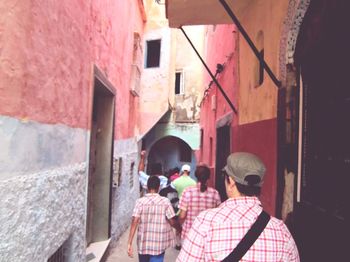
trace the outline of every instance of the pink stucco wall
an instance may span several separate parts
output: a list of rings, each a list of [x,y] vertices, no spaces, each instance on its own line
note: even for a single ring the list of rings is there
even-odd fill
[[[206,62],[214,75],[216,71],[216,66],[218,63],[225,64],[224,71],[218,75],[219,82],[236,108],[238,107],[237,94],[237,63],[236,40],[237,35],[235,25],[217,25],[213,31],[213,27],[208,28],[207,39],[207,45]],[[216,130],[216,120],[228,113],[232,111],[229,105],[224,98],[214,83],[208,91],[208,95],[203,98],[201,109],[201,126],[204,130],[204,146],[202,150],[202,161],[209,163],[210,166],[215,166]],[[207,88],[211,80],[210,74],[204,73],[205,77],[204,86]],[[216,110],[212,110],[212,97],[216,95]],[[210,157],[210,137],[213,137],[213,147],[212,157]],[[232,122],[237,123],[237,118],[235,117]],[[212,163],[210,163],[210,159],[212,159]]]
[[[235,106],[238,111],[238,115],[233,114],[233,119],[231,125],[231,152],[244,151],[255,153],[261,157],[267,167],[266,179],[262,190],[262,194],[260,198],[266,210],[272,214],[275,214],[276,187],[277,187],[276,175],[277,157],[277,123],[276,118],[243,124],[239,124],[239,118],[246,113],[240,111],[239,102],[239,96],[240,88],[238,76],[240,67],[244,61],[239,61],[238,49],[236,45],[238,36],[234,25],[217,25],[214,31],[209,28],[208,35],[206,61],[214,74],[215,72],[217,63],[225,64],[225,70],[219,75],[218,80],[228,96]],[[216,86],[212,85],[207,97],[203,101],[201,108],[201,127],[204,130],[203,143],[200,150],[197,155],[201,161],[208,163],[213,167],[213,175],[215,171],[216,130],[216,121],[232,111],[230,107]],[[212,110],[211,100],[215,94],[217,101],[216,110]],[[210,152],[210,136],[213,139],[212,152]],[[208,76],[206,80],[206,87],[211,80]],[[215,180],[211,179],[212,186]]]
[[[134,100],[129,91],[129,87],[133,47],[133,31],[138,31],[142,37],[143,31],[143,17],[139,7],[140,0],[120,1],[98,0],[89,1],[79,0],[74,1],[66,0],[57,1],[51,0],[46,1],[25,0],[21,1],[0,1],[0,115],[3,115],[45,123],[59,123],[74,127],[89,129],[92,93],[93,65],[97,65],[115,87],[117,95],[116,106],[116,138],[124,138],[132,136],[129,131],[130,119],[135,122],[135,115],[129,116],[130,106],[134,107]]]

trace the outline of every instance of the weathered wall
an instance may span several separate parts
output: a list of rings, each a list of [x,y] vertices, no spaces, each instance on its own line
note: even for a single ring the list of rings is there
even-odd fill
[[[264,206],[271,214],[275,214],[275,208],[277,180],[277,89],[265,72],[263,85],[259,86],[254,85],[256,75],[254,65],[256,59],[251,50],[241,35],[237,31],[233,25],[219,25],[215,27],[209,27],[207,39],[207,60],[210,67],[215,73],[215,64],[220,63],[225,65],[224,71],[218,75],[218,80],[228,96],[238,110],[238,115],[234,114],[231,124],[232,132],[231,150],[234,152],[239,151],[247,151],[257,154],[264,161],[268,168],[261,198]],[[259,30],[264,31],[264,41],[265,59],[277,76],[279,72],[279,58],[276,50],[279,50],[279,43],[284,13],[287,7],[287,3],[283,1],[272,5],[269,0],[251,6],[241,21],[255,43]],[[199,153],[202,161],[207,162],[213,159],[210,164],[214,167],[215,163],[216,139],[216,127],[219,119],[232,111],[217,88],[213,84],[202,101],[201,116],[201,125],[204,131],[203,144]],[[210,149],[210,138],[212,138],[212,149]]]
[[[33,261],[44,262],[69,238],[69,242],[67,248],[66,253],[70,262],[81,261],[85,261],[85,200],[86,168],[86,164],[77,164],[54,170],[36,173],[26,176],[22,176],[18,178],[9,179],[0,183],[0,193],[1,197],[0,206],[0,222],[1,226],[0,235],[0,252],[1,256],[0,261]]]
[[[184,78],[184,94],[179,95],[175,95],[175,81],[171,83],[169,96],[175,108],[175,121],[181,122],[182,121],[198,121],[200,115],[199,104],[203,94],[203,73],[204,67],[186,38],[180,30],[174,30],[176,37],[176,48],[174,56],[172,59],[175,59],[175,70],[183,70]],[[183,28],[197,50],[201,55],[203,57],[204,50],[205,26],[191,26]]]
[[[238,82],[238,70],[237,65],[238,53],[236,48],[237,38],[236,29],[234,25],[218,25],[216,26],[210,26],[207,28],[206,41],[206,62],[214,75],[216,71],[216,65],[220,64],[224,65],[224,70],[217,77],[226,94],[235,106],[237,108],[239,102],[237,98],[238,90],[237,86]],[[228,113],[232,112],[231,108],[218,89],[215,84],[209,85],[212,80],[209,75],[205,74],[205,85],[206,91],[201,102],[201,121],[200,125],[203,130],[203,143],[201,146],[201,151],[198,153],[202,161],[208,164],[212,167],[215,167],[216,132],[216,121]],[[234,115],[232,125],[236,125],[238,121],[237,116]],[[211,151],[210,144],[210,139],[211,137],[213,142]]]
[[[133,60],[134,36],[134,32],[138,32],[142,39],[143,31],[143,20],[139,6],[139,0],[125,1],[119,1],[93,0],[91,8],[91,14],[89,18],[92,23],[91,43],[92,57],[92,61],[102,69],[109,80],[114,86],[117,91],[116,100],[116,114],[115,139],[125,139],[133,136],[131,127],[136,125],[137,116],[130,115],[130,111],[138,115],[138,111],[133,109],[138,100],[131,95],[130,90],[130,77]]]
[[[198,150],[200,146],[200,135],[199,124],[189,124],[181,123],[183,124],[177,123],[178,124],[172,123],[159,123],[147,134],[146,139],[147,137],[146,143],[150,146],[163,137],[170,136],[174,136],[184,141],[194,150]]]
[[[119,140],[114,143],[114,159],[122,158],[122,172],[119,180],[120,184],[112,188],[112,213],[111,223],[112,227],[111,229],[112,241],[111,246],[114,246],[121,235],[130,225],[132,213],[136,200],[139,196],[139,191],[138,168],[139,154],[138,145],[136,139],[129,139],[125,140]],[[134,167],[131,171],[131,164],[134,163]],[[134,182],[130,182],[131,179]]]
[[[277,183],[277,119],[272,119],[270,120],[265,120],[243,125],[235,126],[233,129],[233,148],[234,152],[242,151],[246,152],[250,152],[259,156],[266,166],[266,171],[260,199],[265,209],[271,214],[275,214]]]
[[[160,62],[160,67],[144,68],[141,80],[140,111],[142,118],[139,119],[140,132],[143,134],[150,130],[168,109],[168,102],[170,79],[169,81],[170,61],[171,39],[171,29],[167,28],[162,28],[149,31],[144,34],[144,41],[151,40],[161,39]],[[145,42],[143,46],[146,46]]]
[[[1,146],[0,163],[1,195],[5,202],[1,202],[0,216],[1,220],[0,241],[2,258],[6,257],[5,261],[45,261],[63,242],[71,233],[73,241],[72,261],[85,261],[85,219],[87,166],[89,145],[89,134],[92,106],[93,65],[97,66],[116,89],[116,111],[115,140],[128,139],[134,136],[131,126],[135,126],[137,111],[132,110],[139,99],[130,95],[130,78],[134,41],[134,32],[138,32],[142,38],[144,17],[139,5],[142,1],[136,0],[128,1],[84,0],[70,1],[42,1],[25,0],[21,1],[0,1],[0,142]],[[84,170],[71,168],[84,162]],[[10,213],[13,218],[8,221]]]
[[[255,69],[253,65],[256,64],[257,59],[243,37],[239,36],[239,77],[240,81],[239,88],[239,124],[245,124],[277,117],[277,88],[265,71],[264,75],[264,81],[262,85],[256,86],[254,82],[255,74]],[[241,22],[254,43],[257,43],[259,31],[263,31],[263,43],[265,60],[278,79],[280,78],[279,65],[279,52],[280,40],[283,27],[283,23],[287,12],[288,4],[288,0],[278,1],[269,0],[267,1],[259,1],[249,7],[242,18]]]
[[[129,107],[129,87],[133,48],[133,31],[139,32],[142,37],[143,30],[143,20],[137,0],[127,2],[98,0],[87,2],[82,0],[74,1],[52,1],[38,2],[29,0],[19,2],[1,1],[0,6],[0,26],[3,30],[0,37],[0,100],[1,104],[0,115],[12,116],[18,118],[26,118],[40,122],[49,123],[60,123],[75,127],[88,128],[91,99],[92,73],[92,66],[94,62],[105,74],[118,91],[117,100],[117,112],[124,112],[118,114],[116,138],[130,137],[128,131]]]
[[[18,118],[24,118],[47,123],[60,123],[75,127],[88,128],[89,83],[91,76],[91,63],[89,46],[91,29],[89,24],[90,14],[89,6],[82,1],[49,1],[41,2],[26,0],[20,2],[4,1],[0,2],[0,26],[2,30],[0,44],[0,105],[0,115],[12,116]]]
[[[167,111],[169,107],[168,101],[170,89],[169,88],[170,84],[173,83],[174,79],[170,73],[174,71],[175,62],[170,59],[174,47],[172,39],[174,38],[172,30],[167,27],[168,22],[165,18],[165,6],[157,4],[154,0],[145,0],[145,7],[147,15],[147,22],[145,26],[143,41],[144,53],[146,55],[146,41],[161,39],[160,62],[160,67],[145,68],[145,55],[144,60],[143,69],[141,79],[141,93],[139,101],[140,115],[138,119],[138,126],[140,126],[139,134],[143,135],[149,131],[161,118]]]
[[[30,175],[35,172],[52,169],[86,161],[86,152],[89,136],[87,130],[76,128],[72,128],[62,124],[57,124],[53,125],[40,123],[23,119],[21,120],[14,118],[4,116],[0,116],[0,142],[1,146],[0,155],[0,180],[8,179],[17,176]]]

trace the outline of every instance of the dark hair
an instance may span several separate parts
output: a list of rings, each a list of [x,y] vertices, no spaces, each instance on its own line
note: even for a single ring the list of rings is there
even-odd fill
[[[195,171],[195,175],[197,179],[201,184],[200,190],[201,192],[205,192],[207,189],[207,180],[209,179],[210,175],[210,168],[205,165],[200,165],[198,166],[197,166]]]
[[[151,176],[148,178],[147,185],[148,190],[153,190],[151,189],[158,191],[160,186],[160,180],[158,176]]]
[[[259,196],[261,192],[261,187],[256,185],[256,184],[260,182],[260,177],[256,175],[247,175],[249,176],[245,177],[245,181],[247,181],[248,185],[243,185],[237,182],[235,182],[237,189],[240,193],[246,196]],[[230,183],[229,176],[224,172],[227,182]]]
[[[259,196],[261,192],[261,187],[256,185],[261,182],[261,180],[259,176],[255,175],[247,175],[244,180],[247,181],[248,185],[244,185],[237,183],[236,184],[238,191],[242,194],[248,196]]]

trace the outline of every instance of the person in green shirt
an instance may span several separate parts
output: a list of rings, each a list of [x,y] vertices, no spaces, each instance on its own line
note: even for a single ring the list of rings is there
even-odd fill
[[[180,198],[184,190],[185,189],[190,186],[194,186],[196,185],[196,181],[190,177],[190,172],[191,170],[190,165],[186,164],[184,164],[181,169],[181,176],[172,182],[171,185],[178,193],[179,197]]]
[[[196,186],[196,181],[190,177],[190,173],[191,169],[190,165],[186,164],[184,164],[181,169],[181,173],[180,171],[181,176],[173,181],[171,183],[171,187],[175,189],[178,193],[178,195],[179,199],[180,199],[184,190],[188,187],[192,186]],[[177,233],[176,236],[176,249],[179,250],[181,249],[181,237],[179,233]],[[176,214],[178,216],[179,214],[179,210]]]

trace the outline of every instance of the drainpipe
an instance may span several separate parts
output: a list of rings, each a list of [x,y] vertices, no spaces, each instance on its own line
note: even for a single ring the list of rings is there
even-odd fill
[[[278,88],[282,87],[281,86],[281,81],[279,81],[268,65],[260,54],[258,50],[243,27],[238,19],[234,14],[230,7],[226,2],[225,0],[219,0],[234,23],[247,42],[250,47],[257,58],[262,65],[264,69],[270,77],[271,79],[277,87]]]
[[[212,79],[221,92],[225,99],[227,101],[231,108],[233,112],[237,115],[238,113],[232,102],[230,100],[221,86],[214,75],[209,68],[199,53],[190,39],[182,27],[180,27],[180,29],[192,47],[201,61],[204,66],[210,75]]]

